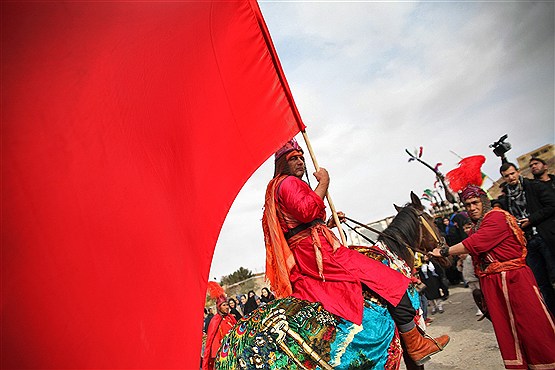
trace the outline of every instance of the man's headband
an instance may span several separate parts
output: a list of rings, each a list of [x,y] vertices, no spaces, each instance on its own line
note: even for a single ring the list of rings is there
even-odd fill
[[[303,156],[303,152],[298,150],[296,150],[294,149],[286,154],[286,159],[288,160],[293,157],[296,156]]]

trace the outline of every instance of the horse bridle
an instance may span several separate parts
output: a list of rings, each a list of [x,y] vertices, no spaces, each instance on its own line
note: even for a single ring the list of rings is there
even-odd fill
[[[415,211],[420,223],[430,234],[433,238],[435,242],[437,248],[441,248],[446,245],[445,238],[437,234],[436,230],[434,230],[428,221],[424,216],[424,212]],[[352,219],[346,216],[345,219],[371,231],[384,238],[386,238],[396,242],[400,242],[403,244],[414,253],[414,248],[403,241],[397,239],[380,231],[369,226]],[[420,232],[418,245],[420,245],[423,237],[422,232]]]
[[[442,236],[437,234],[436,230],[434,230],[428,221],[424,216],[424,212],[419,212],[417,214],[420,220],[420,222],[427,230],[432,236],[436,244],[436,248],[443,248],[446,244],[445,238]]]

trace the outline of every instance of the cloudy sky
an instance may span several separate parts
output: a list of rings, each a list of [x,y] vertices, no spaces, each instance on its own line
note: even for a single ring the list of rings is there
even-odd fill
[[[454,168],[459,160],[452,152],[465,156],[483,154],[486,158],[483,172],[497,179],[500,161],[487,146],[506,133],[513,149],[506,154],[512,162],[521,154],[555,141],[554,90],[554,2],[331,2],[311,1],[301,2],[261,1],[260,5],[319,163],[330,172],[331,184],[329,190],[336,208],[356,220],[370,222],[394,214],[393,203],[402,204],[408,201],[411,189],[420,195],[427,188],[433,188],[433,173],[420,164],[407,161],[406,148],[412,151],[420,146],[424,147],[423,159],[433,164],[441,162],[440,170],[445,173]],[[223,226],[214,254],[210,277],[219,279],[243,266],[257,272],[264,272],[265,254],[260,221],[266,185],[273,175],[273,159],[269,159],[247,182],[236,199]],[[299,135],[298,140],[306,148]]]

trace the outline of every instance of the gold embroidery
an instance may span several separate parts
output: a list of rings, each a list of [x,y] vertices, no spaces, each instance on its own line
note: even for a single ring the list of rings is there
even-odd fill
[[[553,330],[555,333],[555,325],[549,312],[545,304],[537,286],[533,286],[534,291],[536,294],[544,312],[547,318],[550,323]]]
[[[513,337],[516,356],[516,360],[503,360],[506,365],[523,365],[521,351],[515,324],[514,317],[511,306],[508,291],[506,279],[507,272],[502,270],[501,274],[502,282],[502,287],[503,295],[505,299],[507,309],[509,317],[509,320]]]
[[[555,363],[552,363],[548,364],[540,364],[534,365],[528,364],[528,367],[531,369],[546,370],[550,370],[555,369]]]

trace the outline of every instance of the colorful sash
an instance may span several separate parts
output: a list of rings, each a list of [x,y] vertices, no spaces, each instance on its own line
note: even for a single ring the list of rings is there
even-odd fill
[[[476,272],[478,277],[483,277],[489,275],[521,268],[526,266],[526,256],[527,252],[526,245],[526,240],[523,232],[518,225],[516,218],[508,212],[498,208],[494,208],[486,214],[484,218],[491,212],[501,212],[504,214],[506,221],[522,248],[522,254],[520,257],[502,262],[495,259],[491,254],[487,253],[483,262],[484,269],[481,265],[476,266]]]

